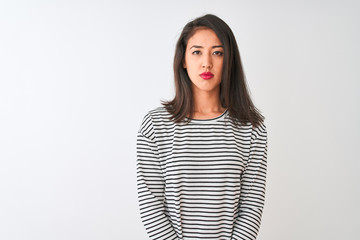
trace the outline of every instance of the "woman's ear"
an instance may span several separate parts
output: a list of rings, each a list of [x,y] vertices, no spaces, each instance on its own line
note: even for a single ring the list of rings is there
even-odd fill
[[[185,60],[182,61],[183,65],[183,68],[186,69],[186,65]]]

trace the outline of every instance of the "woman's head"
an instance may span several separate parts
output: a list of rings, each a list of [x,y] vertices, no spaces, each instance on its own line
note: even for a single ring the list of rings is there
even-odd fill
[[[188,76],[192,84],[192,90],[193,96],[199,95],[202,92],[207,92],[215,98],[218,98],[220,85],[222,78],[222,73],[224,53],[223,46],[221,42],[213,30],[206,28],[198,28],[192,36],[188,39],[184,57],[183,58],[183,68],[185,68]]]
[[[223,55],[220,89],[220,102],[222,106],[228,108],[229,114],[231,118],[243,123],[250,122],[254,125],[256,125],[263,120],[263,116],[259,112],[252,103],[248,90],[237,44],[233,33],[227,24],[223,20],[213,14],[208,14],[191,21],[184,26],[176,45],[173,67],[174,67],[175,92],[175,98],[171,101],[162,103],[172,115],[172,120],[179,122],[183,121],[187,115],[193,116],[193,97],[191,81],[185,65],[185,54],[189,39],[199,30],[209,29],[216,34],[222,45]]]

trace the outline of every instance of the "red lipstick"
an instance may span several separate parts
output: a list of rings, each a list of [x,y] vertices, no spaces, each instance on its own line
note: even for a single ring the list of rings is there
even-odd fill
[[[200,74],[200,77],[206,80],[208,80],[214,77],[214,75],[210,72],[202,72],[204,73]]]

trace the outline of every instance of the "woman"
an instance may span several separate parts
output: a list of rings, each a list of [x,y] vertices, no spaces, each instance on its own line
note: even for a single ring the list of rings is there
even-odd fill
[[[264,203],[265,191],[267,148],[267,132],[263,122],[264,118],[252,103],[247,88],[236,41],[232,32],[226,23],[216,16],[208,14],[189,22],[184,28],[177,43],[174,61],[174,67],[176,94],[174,99],[148,112],[143,119],[137,138],[137,173],[138,193],[141,217],[150,239],[256,239],[260,224]]]

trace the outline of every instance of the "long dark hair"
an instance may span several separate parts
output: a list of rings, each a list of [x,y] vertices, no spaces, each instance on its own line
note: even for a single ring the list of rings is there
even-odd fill
[[[220,85],[220,101],[223,108],[228,108],[229,117],[237,123],[246,123],[250,122],[253,126],[257,126],[265,119],[254,105],[250,97],[243,69],[237,44],[233,33],[227,24],[223,20],[213,14],[208,14],[191,21],[185,25],[177,42],[176,47],[173,66],[174,70],[174,76],[176,93],[174,99],[170,101],[160,101],[171,115],[170,119],[176,123],[191,121],[193,115],[194,107],[191,81],[183,65],[186,47],[189,39],[199,28],[207,28],[214,31],[224,47],[224,55],[222,75],[222,79]],[[189,115],[188,119],[185,118]]]

